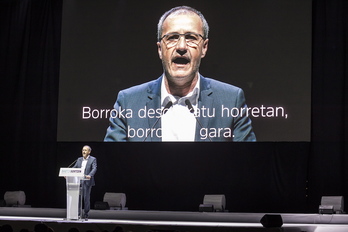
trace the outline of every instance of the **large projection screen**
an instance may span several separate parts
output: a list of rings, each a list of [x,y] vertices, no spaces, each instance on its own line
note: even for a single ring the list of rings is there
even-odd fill
[[[201,60],[200,73],[205,76],[240,87],[244,92],[254,132],[258,141],[310,141],[311,109],[311,40],[312,0],[250,0],[210,1],[184,1],[168,2],[164,1],[66,0],[63,4],[62,36],[59,93],[58,126],[57,140],[62,142],[87,141],[103,141],[109,122],[108,112],[112,109],[119,91],[146,82],[157,79],[163,72],[161,61],[158,56],[156,43],[157,23],[162,14],[173,7],[181,5],[188,5],[202,12],[210,26],[209,39],[209,47],[206,57]]]

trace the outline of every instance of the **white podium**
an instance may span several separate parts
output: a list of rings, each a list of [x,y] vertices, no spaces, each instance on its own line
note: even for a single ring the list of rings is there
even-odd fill
[[[82,207],[82,197],[79,195],[81,194],[80,183],[84,178],[84,173],[82,169],[80,168],[60,168],[59,176],[61,177],[65,177],[66,178],[67,198],[67,220],[76,220],[80,219],[79,216],[79,206]]]

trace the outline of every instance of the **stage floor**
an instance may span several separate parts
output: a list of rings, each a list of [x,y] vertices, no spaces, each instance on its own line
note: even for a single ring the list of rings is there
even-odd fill
[[[189,231],[193,232],[198,231],[240,231],[244,232],[270,231],[300,232],[298,231],[315,232],[322,232],[335,231],[339,232],[348,231],[348,215],[344,214],[327,215],[315,214],[280,214],[284,223],[281,230],[278,228],[263,228],[260,222],[265,213],[245,213],[225,212],[221,213],[211,212],[188,212],[166,211],[117,210],[90,210],[90,219],[87,221],[73,220],[65,220],[66,214],[66,209],[42,208],[34,208],[0,207],[0,225],[9,224],[13,226],[15,232],[23,228],[27,228],[32,231],[35,225],[39,223],[44,223],[53,228],[55,232],[61,232],[68,231],[69,228],[76,227],[82,232],[89,230],[97,232],[107,231],[112,232],[117,226],[121,226],[125,231],[130,231],[134,232],[141,231]]]

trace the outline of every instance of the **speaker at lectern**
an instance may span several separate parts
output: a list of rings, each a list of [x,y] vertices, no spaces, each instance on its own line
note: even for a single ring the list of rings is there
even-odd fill
[[[66,178],[66,182],[67,210],[67,214],[66,216],[67,220],[78,220],[79,218],[79,206],[83,205],[79,202],[82,200],[80,196],[80,181],[84,179],[84,171],[80,168],[60,168],[59,177],[64,177]]]

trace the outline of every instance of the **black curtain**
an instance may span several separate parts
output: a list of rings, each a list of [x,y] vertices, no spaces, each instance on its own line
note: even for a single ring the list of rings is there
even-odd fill
[[[56,195],[57,183],[57,146],[56,137],[58,98],[60,41],[62,13],[62,0],[0,0],[0,74],[2,82],[1,89],[1,147],[0,196],[8,190],[24,190],[31,204],[37,206],[51,207],[60,193]],[[348,149],[347,102],[348,98],[347,89],[347,17],[348,13],[346,0],[314,0],[313,5],[313,51],[312,74],[312,142],[304,146],[296,144],[298,148],[311,148],[298,153],[308,155],[308,165],[300,168],[307,173],[307,204],[304,210],[316,212],[321,195],[343,195],[347,198],[348,182],[348,162],[347,155]],[[266,143],[262,145],[274,169],[274,175],[284,175],[275,180],[280,187],[288,180],[283,170],[291,169],[289,165],[295,165],[279,154],[291,154],[292,144],[282,144]],[[252,210],[258,207],[254,201],[252,205],[244,210]],[[285,202],[283,211],[287,211],[290,204]],[[268,206],[258,205],[266,211]],[[257,153],[260,146],[254,146]],[[103,147],[102,143],[95,146]],[[59,203],[58,207],[65,207]],[[275,207],[269,209],[280,210]]]
[[[59,72],[61,19],[62,15],[62,1],[40,0],[14,0],[10,1],[0,1],[0,66],[0,74],[2,82],[1,89],[1,141],[2,149],[1,187],[0,195],[9,190],[24,190],[28,198],[45,203],[48,194],[53,186],[51,173],[55,165],[55,151]]]
[[[347,147],[348,135],[347,125],[348,115],[348,110],[347,55],[347,27],[348,1],[342,0],[329,1],[319,0],[313,2],[313,22],[312,79],[312,113],[311,152],[310,150],[308,185],[309,189],[308,193],[309,204],[312,210],[316,210],[318,203],[322,195],[343,195],[348,197],[347,192],[348,188],[347,181],[348,174],[346,170],[348,166],[347,159],[348,151]]]

